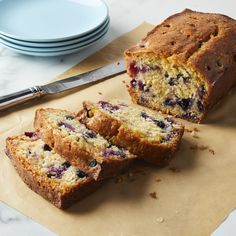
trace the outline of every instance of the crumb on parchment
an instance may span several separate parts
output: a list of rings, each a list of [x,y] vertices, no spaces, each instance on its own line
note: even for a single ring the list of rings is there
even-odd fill
[[[201,150],[207,150],[208,148],[208,146],[204,145],[200,145],[199,148]]]
[[[195,128],[194,126],[193,131],[197,132],[201,131],[196,127]]]
[[[215,155],[215,151],[212,149],[208,149],[209,152],[213,155]]]
[[[156,221],[159,223],[163,223],[164,222],[164,218],[163,217],[160,217],[156,218]]]
[[[215,151],[211,148],[208,147],[210,146],[204,145],[194,145],[190,146],[190,149],[193,150],[199,150],[203,151],[207,150],[213,155],[215,155]]]
[[[199,132],[200,130],[196,127],[195,127],[192,129],[185,128],[184,131],[189,133],[194,132]]]
[[[155,181],[156,182],[160,182],[163,181],[159,178],[156,178]]]
[[[193,150],[197,150],[198,148],[198,146],[197,145],[194,145],[190,146],[190,149]]]
[[[149,192],[149,196],[153,199],[158,199],[156,192],[155,191],[150,193]]]
[[[193,138],[197,138],[198,140],[199,136],[197,134],[197,132],[193,130],[190,134]]]

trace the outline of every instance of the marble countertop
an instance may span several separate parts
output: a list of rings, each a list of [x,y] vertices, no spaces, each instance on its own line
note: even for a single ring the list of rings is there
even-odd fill
[[[235,13],[236,3],[234,0],[217,0],[213,1],[209,0],[165,0],[164,3],[160,0],[150,0],[146,1],[140,0],[121,0],[117,1],[113,0],[105,0],[109,6],[111,21],[111,27],[106,37],[100,42],[92,46],[85,50],[75,54],[65,56],[46,58],[35,57],[22,55],[12,52],[4,47],[0,46],[0,96],[26,88],[35,85],[41,85],[68,69],[124,33],[132,29],[144,21],[155,24],[159,23],[168,16],[183,9],[188,8],[201,11],[210,12],[219,12],[230,16],[236,19],[236,11]],[[57,235],[11,208],[0,202],[0,236],[12,236],[17,234],[19,236],[37,235],[52,236]],[[236,210],[230,214],[230,215],[216,230],[212,235],[217,236],[225,235],[230,236],[236,235],[236,227],[234,226],[236,222]]]

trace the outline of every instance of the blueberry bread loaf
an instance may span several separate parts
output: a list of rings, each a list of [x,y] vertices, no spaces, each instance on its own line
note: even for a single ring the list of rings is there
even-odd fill
[[[59,154],[76,166],[81,167],[86,170],[87,168],[91,172],[95,180],[111,177],[119,173],[130,166],[130,165],[136,157],[135,155],[131,154],[126,150],[113,145],[100,135],[93,131],[86,128],[84,124],[80,123],[78,119],[75,119],[75,114],[71,113],[72,112],[56,109],[40,109],[36,111],[34,126],[41,139],[57,152]]]
[[[100,101],[97,103],[92,103],[86,100],[83,104],[84,109],[78,113],[78,119],[90,129],[100,134],[111,141],[114,144],[127,149],[131,152],[143,158],[147,161],[155,164],[161,166],[168,164],[173,154],[177,149],[183,133],[183,126],[175,121],[171,118],[149,110],[144,108],[140,108],[122,103],[112,103],[105,101]]]
[[[171,16],[147,34],[137,45],[132,47],[125,52],[127,71],[131,79],[129,90],[133,102],[157,110],[194,122],[200,122],[212,106],[217,103],[222,96],[224,96],[235,83],[236,79],[236,21],[226,16],[219,14],[203,13],[187,10]]]
[[[37,137],[36,133],[29,132],[25,135],[17,136],[7,138],[6,144],[7,150],[7,154],[9,157],[19,175],[28,186],[34,191],[52,203],[59,208],[67,208],[80,199],[84,197],[94,190],[99,186],[101,181],[96,181],[92,178],[84,171],[73,166],[54,151],[40,139]]]

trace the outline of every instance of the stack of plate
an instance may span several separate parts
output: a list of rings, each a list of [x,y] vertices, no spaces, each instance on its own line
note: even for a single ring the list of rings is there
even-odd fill
[[[102,38],[107,33],[109,26],[109,22],[108,9],[105,3],[101,0],[17,0],[0,0],[0,40],[1,44],[10,49],[23,54],[39,56],[57,56],[76,52],[92,45]]]

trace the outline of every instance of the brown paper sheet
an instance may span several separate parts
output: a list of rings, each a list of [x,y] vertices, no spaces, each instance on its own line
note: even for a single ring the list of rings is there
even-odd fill
[[[234,104],[236,97],[236,90],[232,91],[209,115],[204,125],[197,125],[187,124],[188,127],[192,128],[197,126],[200,130],[197,134],[199,138],[192,137],[189,133],[185,134],[179,151],[171,164],[172,170],[168,168],[160,169],[149,166],[135,167],[128,178],[126,175],[121,182],[115,183],[111,180],[107,182],[99,190],[66,211],[59,210],[26,187],[14,170],[4,153],[5,141],[6,136],[19,134],[27,130],[31,130],[35,109],[39,107],[49,107],[64,108],[77,111],[81,105],[81,101],[85,99],[97,100],[102,99],[123,99],[130,101],[124,81],[128,82],[128,76],[124,74],[62,97],[50,100],[45,98],[39,102],[23,106],[11,113],[2,114],[0,121],[0,143],[1,147],[0,170],[0,199],[6,203],[54,231],[60,235],[80,236],[87,235],[117,236],[136,235],[179,235],[183,236],[196,235],[209,235],[216,227],[236,206],[236,148],[235,144],[236,130],[236,108]],[[152,26],[146,23],[119,38],[95,54],[62,75],[57,79],[94,68],[114,61],[121,57],[124,49],[138,41]],[[208,150],[194,150],[190,148],[196,145],[206,145],[214,151],[215,156]],[[153,199],[148,195],[155,191],[158,199]],[[133,171],[137,168],[144,170],[140,174]]]

